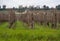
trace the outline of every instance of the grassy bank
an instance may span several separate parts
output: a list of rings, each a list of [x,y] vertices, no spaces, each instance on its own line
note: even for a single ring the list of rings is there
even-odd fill
[[[17,22],[16,25],[15,29],[9,29],[7,25],[8,25],[8,23],[4,23],[0,25],[0,41],[60,41],[60,29],[52,29],[49,27],[45,26],[41,25],[43,26],[35,24],[35,28],[34,29],[30,29],[26,26],[22,24],[24,23],[20,22]]]

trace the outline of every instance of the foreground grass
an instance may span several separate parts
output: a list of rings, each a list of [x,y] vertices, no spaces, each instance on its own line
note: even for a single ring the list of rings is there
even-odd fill
[[[35,28],[34,29],[30,29],[26,26],[22,24],[24,23],[20,22],[17,22],[16,25],[15,29],[9,29],[7,25],[8,25],[8,23],[4,23],[0,25],[0,41],[60,41],[60,30],[56,29],[51,29],[50,27],[44,26],[39,25],[35,24]]]

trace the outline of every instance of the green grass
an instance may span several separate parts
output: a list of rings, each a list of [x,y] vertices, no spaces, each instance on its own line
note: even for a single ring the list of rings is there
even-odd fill
[[[33,29],[28,29],[30,28],[24,25],[23,26],[23,22],[17,22],[16,25],[15,29],[9,29],[8,27],[8,23],[4,23],[0,25],[0,41],[60,41],[60,29],[50,29],[52,28],[47,26],[41,25],[43,26],[36,24],[35,23],[35,28]]]

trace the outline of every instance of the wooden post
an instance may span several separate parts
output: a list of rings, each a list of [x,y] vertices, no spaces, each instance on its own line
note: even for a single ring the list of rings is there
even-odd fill
[[[57,16],[56,11],[54,11],[55,17],[55,21],[54,25],[56,26],[53,27],[57,28]]]
[[[53,23],[52,24],[52,28],[57,28],[57,17],[56,10],[53,10],[54,19],[52,19]]]
[[[13,10],[10,10],[9,13],[9,28],[12,28],[13,24],[16,22],[16,18],[15,13]]]
[[[34,17],[32,12],[31,17],[32,20],[31,21],[31,28],[34,28]]]

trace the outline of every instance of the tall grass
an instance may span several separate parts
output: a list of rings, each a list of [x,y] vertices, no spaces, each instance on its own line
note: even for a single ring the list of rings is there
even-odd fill
[[[8,27],[8,23],[4,23],[0,25],[0,41],[60,41],[60,28],[59,30],[57,29],[52,29],[47,26],[41,25],[43,26],[36,24],[35,23],[35,28],[33,29],[28,29],[30,28],[24,25],[23,26],[23,22],[18,22],[20,21],[16,22],[16,26],[15,29],[9,29]]]

